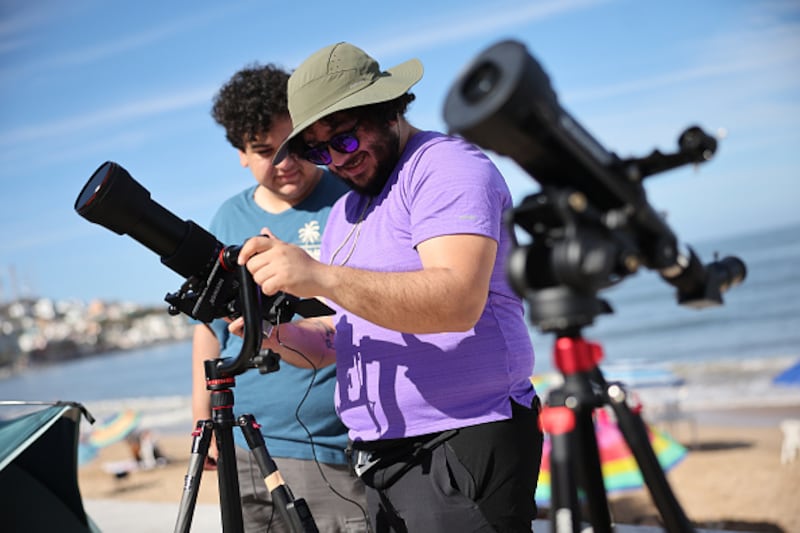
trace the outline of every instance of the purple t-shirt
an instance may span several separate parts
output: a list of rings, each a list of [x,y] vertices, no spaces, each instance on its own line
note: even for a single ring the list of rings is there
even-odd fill
[[[521,302],[506,282],[504,263],[510,249],[510,238],[502,220],[502,212],[511,206],[511,196],[502,175],[485,155],[464,140],[434,132],[423,132],[411,137],[395,170],[383,190],[367,207],[368,198],[351,191],[338,201],[330,213],[321,248],[321,261],[338,265],[345,261],[349,267],[388,272],[416,271],[423,268],[415,246],[428,239],[449,234],[479,234],[500,242],[486,306],[475,328],[466,332],[431,334],[410,334],[382,328],[330,302],[335,311],[337,372],[336,407],[353,440],[367,441],[414,436],[511,417],[509,398],[529,406],[535,393],[530,381],[534,357]]]

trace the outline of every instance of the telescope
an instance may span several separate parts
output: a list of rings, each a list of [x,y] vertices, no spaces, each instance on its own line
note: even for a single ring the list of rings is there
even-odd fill
[[[480,146],[512,159],[541,185],[541,193],[530,196],[505,215],[508,225],[521,227],[533,237],[533,245],[516,247],[508,259],[509,282],[520,295],[532,300],[532,320],[546,332],[564,326],[564,318],[585,326],[597,313],[610,312],[605,303],[594,301],[594,292],[615,284],[642,267],[658,271],[664,280],[676,287],[678,303],[699,308],[722,303],[721,293],[744,279],[747,270],[740,259],[730,256],[704,266],[692,249],[680,246],[673,231],[649,203],[642,183],[645,177],[690,163],[699,164],[713,158],[718,142],[696,125],[688,128],[678,138],[678,151],[669,155],[656,150],[646,157],[623,159],[609,151],[560,105],[547,73],[520,42],[510,40],[498,42],[477,56],[464,70],[448,92],[443,115],[451,133],[458,134]]]
[[[224,245],[211,234],[191,220],[184,221],[151,199],[149,191],[131,177],[127,171],[115,162],[106,161],[93,173],[75,201],[75,210],[83,217],[121,235],[128,235],[160,256],[162,263],[186,279],[179,291],[166,294],[170,314],[176,315],[182,312],[205,323],[221,317],[243,316],[245,324],[240,352],[235,358],[212,358],[204,362],[207,389],[210,393],[211,419],[197,421],[193,434],[192,451],[184,484],[175,531],[186,532],[190,530],[201,478],[212,437],[216,439],[219,458],[217,474],[220,494],[222,529],[226,532],[243,531],[243,522],[232,428],[235,424],[241,429],[281,516],[293,531],[313,533],[319,531],[304,499],[295,499],[268,452],[265,440],[254,417],[248,414],[235,418],[233,413],[235,376],[255,367],[263,374],[279,370],[279,356],[269,350],[261,350],[262,319],[274,325],[290,320],[294,313],[307,317],[333,314],[333,310],[317,299],[301,299],[282,292],[265,297],[244,265],[238,265],[239,245]]]
[[[245,316],[245,347],[257,354],[260,348],[261,319],[273,325],[290,320],[295,313],[306,318],[333,314],[333,310],[317,299],[303,299],[281,292],[266,296],[256,287],[245,267],[237,264],[240,245],[224,245],[210,233],[191,220],[183,220],[152,199],[148,190],[139,183],[119,164],[107,160],[93,173],[77,197],[74,207],[79,215],[120,235],[128,235],[158,255],[164,265],[186,279],[178,291],[166,294],[165,299],[169,304],[168,313],[175,315],[182,313],[207,324],[216,318]],[[242,371],[247,354],[241,353],[231,370]],[[257,339],[248,337],[248,331],[258,333]]]
[[[623,159],[609,151],[560,105],[546,72],[521,43],[511,40],[498,42],[477,56],[463,71],[449,91],[443,112],[451,134],[459,134],[480,146],[509,157],[541,185],[541,192],[530,195],[504,215],[515,243],[505,265],[510,285],[528,302],[531,322],[544,332],[555,332],[554,361],[564,378],[563,385],[550,389],[539,422],[551,441],[551,522],[554,533],[579,533],[585,512],[595,533],[613,532],[592,415],[596,409],[609,404],[669,533],[693,532],[691,523],[678,502],[649,443],[648,431],[638,411],[629,406],[624,385],[606,381],[599,366],[603,354],[601,344],[585,340],[581,330],[602,313],[612,313],[611,307],[596,293],[617,283],[643,266],[657,271],[665,281],[675,287],[678,303],[699,308],[722,304],[722,293],[743,280],[747,272],[743,261],[731,256],[705,265],[690,248],[683,250],[670,227],[648,202],[642,182],[648,176],[686,164],[707,162],[716,151],[717,141],[697,126],[691,126],[678,138],[678,151],[668,155],[656,150],[646,157]],[[518,226],[532,237],[531,245],[519,246],[514,231]],[[580,491],[585,495],[586,505],[579,503]]]

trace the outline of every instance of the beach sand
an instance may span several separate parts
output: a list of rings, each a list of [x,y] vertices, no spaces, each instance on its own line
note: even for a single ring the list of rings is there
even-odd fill
[[[744,531],[793,533],[800,531],[800,458],[791,464],[781,466],[780,457],[782,434],[778,424],[782,418],[800,418],[800,407],[791,407],[692,413],[692,418],[679,419],[668,429],[677,440],[689,448],[689,454],[666,475],[672,488],[690,520],[699,528]],[[188,432],[184,435],[167,434],[158,436],[159,447],[170,460],[167,465],[150,470],[135,471],[122,478],[117,478],[103,469],[104,463],[130,459],[130,450],[124,442],[101,449],[98,456],[79,469],[79,483],[84,500],[102,501],[174,503],[176,518],[191,447],[191,437]],[[612,513],[617,524],[661,525],[658,512],[646,489],[609,496]],[[198,495],[198,504],[219,505],[216,472],[205,470]],[[172,528],[175,520],[164,525],[164,531]],[[130,505],[131,512],[135,512],[137,505]]]

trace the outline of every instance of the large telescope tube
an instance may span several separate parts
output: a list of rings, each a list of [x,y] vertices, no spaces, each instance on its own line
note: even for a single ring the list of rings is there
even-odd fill
[[[220,252],[225,247],[214,236],[192,221],[184,221],[150,198],[150,192],[131,177],[125,169],[116,163],[108,161],[104,163],[93,173],[76,200],[74,208],[81,216],[121,235],[127,234],[160,256],[162,263],[185,278],[207,274],[217,260]]]

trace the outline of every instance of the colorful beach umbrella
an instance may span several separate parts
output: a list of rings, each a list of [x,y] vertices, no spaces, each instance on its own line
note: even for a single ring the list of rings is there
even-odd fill
[[[549,389],[563,384],[564,379],[560,374],[553,372],[538,374],[530,376],[530,380],[540,398],[546,398]]]
[[[82,466],[90,462],[95,458],[96,458],[99,452],[99,448],[90,444],[82,440],[78,445],[78,451],[77,455],[78,459],[78,465]]]
[[[614,421],[609,418],[608,414],[604,409],[596,410],[595,429],[604,483],[607,493],[612,494],[642,488],[644,484],[644,480],[633,455],[623,435]],[[662,468],[666,472],[678,464],[687,454],[687,449],[674,440],[667,434],[648,424],[647,428],[650,438],[650,443]],[[546,436],[543,449],[542,460],[535,499],[538,504],[545,507],[549,505],[551,496],[550,441]]]
[[[126,409],[113,415],[99,423],[91,432],[87,440],[87,444],[97,448],[104,447],[119,441],[126,437],[138,426],[141,416],[138,411],[131,409]]]

